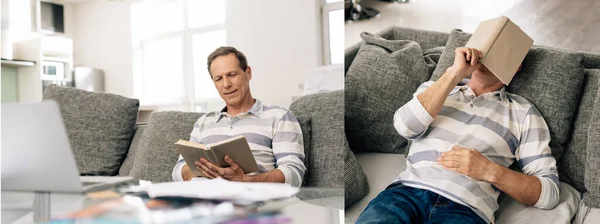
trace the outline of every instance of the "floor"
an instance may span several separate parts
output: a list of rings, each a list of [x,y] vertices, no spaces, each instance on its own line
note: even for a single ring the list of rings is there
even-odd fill
[[[369,20],[354,22],[346,22],[345,29],[346,37],[345,46],[348,47],[360,41],[359,34],[364,31],[369,32],[376,32],[390,25],[395,25],[419,29],[449,32],[456,27],[467,32],[473,32],[481,21],[502,15],[506,15],[534,39],[536,45],[543,45],[569,49],[600,53],[600,5],[600,1],[594,0],[567,1],[555,0],[506,0],[502,1],[482,0],[413,0],[409,3],[386,2],[377,0],[362,0],[361,5],[374,8],[381,12],[380,16]]]
[[[569,49],[589,52],[600,53],[600,1],[596,0],[563,1],[560,0],[527,0],[521,2],[505,14],[510,18],[534,39],[536,45],[543,45]]]

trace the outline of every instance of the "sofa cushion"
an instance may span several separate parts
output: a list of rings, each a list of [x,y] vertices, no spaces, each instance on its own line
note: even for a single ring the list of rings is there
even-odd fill
[[[428,31],[420,30],[392,25],[387,27],[375,34],[385,39],[392,40],[409,40],[416,41],[420,45],[422,49],[434,49],[438,47],[443,47],[446,43],[448,39],[449,35],[448,33],[439,32],[435,31]],[[345,60],[345,69],[344,75],[346,76],[350,65],[352,64],[361,46],[365,41],[360,42],[355,44],[346,49],[344,54]],[[437,58],[435,61],[437,62]]]
[[[428,67],[428,72],[427,76],[430,77],[433,73],[441,56],[442,55],[445,48],[444,46],[440,47],[437,47],[423,50],[423,57],[426,63],[427,69]]]
[[[595,99],[595,107],[592,113],[589,125],[587,149],[587,157],[585,165],[585,186],[587,190],[584,194],[584,201],[587,206],[596,208],[600,208],[600,106],[600,90]]]
[[[345,181],[344,188],[345,198],[344,196],[345,208],[353,204],[366,196],[369,192],[369,185],[368,180],[363,170],[357,160],[354,154],[350,149],[347,142],[346,145],[346,150],[344,150],[344,177]]]
[[[137,150],[137,147],[140,141],[144,131],[147,125],[143,124],[145,125],[136,125],[135,129],[135,133],[125,159],[121,165],[120,169],[119,170],[119,176],[129,176],[129,174],[133,165],[133,162],[135,158],[135,154]]]
[[[583,64],[585,68],[592,69],[600,69],[600,54],[594,53],[583,52],[584,57],[583,60],[582,64]]]
[[[395,111],[411,99],[418,86],[429,79],[429,73],[420,47],[415,41],[401,40],[387,40],[371,33],[362,33],[361,36],[365,42],[361,47],[348,71],[345,82],[345,127],[350,147],[354,151],[370,150],[384,152],[402,153],[407,141],[396,132],[393,123],[393,116]]]
[[[600,208],[594,208],[587,206],[582,200],[582,203],[580,203],[579,208],[574,219],[572,223],[575,224],[597,224],[600,219]]]
[[[571,185],[580,192],[584,192],[586,191],[584,183],[586,156],[588,136],[588,132],[590,117],[595,106],[594,103],[598,90],[600,87],[600,69],[585,69],[584,85],[581,99],[573,127],[573,132],[570,140],[567,145],[562,158],[558,165],[559,176],[562,181]]]
[[[343,110],[344,106],[344,96],[342,90],[324,93],[320,93],[301,97],[291,104],[290,109],[297,117],[302,118],[310,117],[311,132],[309,153],[305,155],[308,161],[307,173],[304,178],[304,186],[339,188],[343,188],[343,179],[344,165],[343,157],[345,136],[343,131],[344,129]]]
[[[66,129],[79,171],[83,175],[102,175],[109,176],[118,174],[119,168],[127,153],[133,136],[139,105],[139,100],[107,93],[90,92],[73,88],[60,87],[55,85],[50,85],[46,87],[43,99],[52,99],[58,103]]]
[[[570,223],[578,209],[581,196],[578,191],[567,184],[561,182],[559,185],[560,192],[559,199],[559,203],[553,209],[547,210],[536,208],[531,206],[527,206],[521,203],[516,201],[505,194],[501,194],[498,200],[499,204],[499,210],[495,212],[496,224],[529,223]]]
[[[398,177],[400,173],[406,169],[406,157],[401,154],[382,153],[374,152],[361,152],[354,155],[368,178],[369,186],[369,192],[364,198],[345,208],[345,223],[355,223],[360,214],[365,209],[369,202],[373,199],[380,193]]]
[[[172,181],[172,171],[178,159],[179,154],[174,145],[179,139],[189,140],[191,132],[195,123],[202,114],[190,112],[167,111],[165,112],[153,112],[138,144],[133,163],[129,176],[142,180],[148,180],[154,182],[165,182]]]
[[[550,129],[551,137],[550,147],[557,161],[561,159],[564,148],[571,135],[572,126],[576,111],[572,108],[577,108],[584,76],[584,69],[582,65],[583,54],[570,51],[540,46],[533,46],[523,61],[523,68],[514,78],[507,89],[508,92],[522,96],[532,102],[544,117]],[[436,81],[453,62],[455,48],[465,45],[471,35],[458,30],[453,30],[449,39],[445,50],[431,79]]]

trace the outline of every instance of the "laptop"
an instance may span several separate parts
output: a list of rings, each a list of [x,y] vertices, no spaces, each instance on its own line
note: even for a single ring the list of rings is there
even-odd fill
[[[132,181],[133,177],[105,176],[80,176],[57,103],[53,101],[46,101],[39,103],[1,103],[1,176],[1,190],[30,191],[79,193],[89,192],[108,189],[126,182]]]

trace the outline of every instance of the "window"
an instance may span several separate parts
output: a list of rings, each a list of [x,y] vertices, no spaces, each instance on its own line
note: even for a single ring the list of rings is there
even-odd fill
[[[216,47],[225,45],[226,35],[224,30],[194,34],[192,37],[194,64],[195,91],[195,97],[198,99],[209,98],[219,98],[218,92],[214,86],[213,82],[207,69],[207,57]]]
[[[324,63],[325,65],[334,64],[343,64],[344,56],[343,54],[344,50],[344,42],[339,40],[344,40],[344,14],[343,1],[339,0],[321,0],[322,4],[322,17],[323,37]]]
[[[179,108],[184,111],[191,111],[204,112],[214,110],[220,110],[224,105],[215,88],[206,67],[206,57],[215,49],[226,44],[225,17],[225,1],[203,0],[150,0],[132,4],[131,12],[132,20],[132,35],[134,46],[134,96],[140,99],[142,106],[152,106],[160,108]]]

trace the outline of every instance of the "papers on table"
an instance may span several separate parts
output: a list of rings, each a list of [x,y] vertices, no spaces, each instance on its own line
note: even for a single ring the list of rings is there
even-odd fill
[[[299,192],[299,188],[293,187],[291,185],[278,183],[258,183],[236,182],[219,178],[215,179],[209,179],[180,182],[171,182],[152,184],[146,188],[148,194],[151,198],[162,197],[180,197],[215,200],[244,201],[251,202],[258,202],[291,197],[295,195]]]

